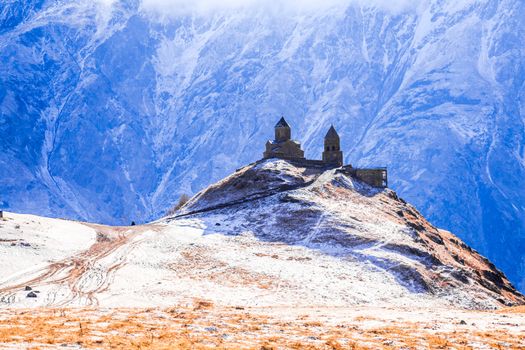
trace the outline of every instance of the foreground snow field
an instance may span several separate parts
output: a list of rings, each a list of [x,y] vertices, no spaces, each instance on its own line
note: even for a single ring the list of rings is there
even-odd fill
[[[29,215],[22,215],[11,213],[5,214],[8,218],[0,219],[0,263],[1,267],[0,278],[0,283],[5,286],[20,280],[26,280],[35,274],[41,269],[46,269],[50,263],[74,256],[86,250],[95,243],[97,232],[89,226],[75,222],[51,219]]]
[[[306,306],[310,305],[339,306],[362,304],[407,306],[416,303],[423,305],[449,305],[448,302],[424,293],[414,292],[395,281],[395,276],[376,268],[368,262],[341,258],[344,249],[333,248],[332,254],[298,245],[272,242],[261,242],[249,230],[237,236],[230,236],[223,234],[236,222],[225,222],[223,217],[214,215],[203,219],[182,219],[168,225],[160,223],[132,228],[113,228],[7,213],[7,221],[2,222],[1,240],[3,253],[0,257],[0,265],[12,267],[1,272],[0,305],[14,307],[67,307],[72,306],[139,307],[168,306],[176,304],[191,304],[195,298],[202,298],[222,305],[265,306]],[[57,240],[51,245],[46,245],[54,233],[52,222],[63,228],[64,244]],[[15,236],[17,231],[28,245],[13,245],[5,237]],[[62,250],[68,243],[68,235],[75,244],[67,254]],[[38,292],[36,298],[26,297],[31,291],[25,290],[26,286]],[[36,227],[42,229],[38,235],[30,232]],[[215,226],[215,222],[222,222],[221,227]],[[95,228],[99,233],[96,242]]]

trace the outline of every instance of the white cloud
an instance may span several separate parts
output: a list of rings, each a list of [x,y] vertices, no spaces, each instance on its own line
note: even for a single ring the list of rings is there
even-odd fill
[[[404,11],[408,9],[416,8],[419,3],[427,2],[424,0],[142,0],[142,9],[149,12],[154,12],[161,15],[181,15],[194,14],[201,15],[212,14],[218,12],[251,9],[261,10],[266,10],[277,13],[286,12],[309,12],[316,11],[337,6],[346,6],[352,3],[368,6],[376,6],[382,9],[395,12]]]
[[[100,6],[103,6],[107,8],[112,6],[117,0],[95,0],[94,2]]]

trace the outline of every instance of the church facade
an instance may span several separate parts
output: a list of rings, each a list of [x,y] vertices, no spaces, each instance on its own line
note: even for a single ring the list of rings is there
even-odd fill
[[[266,145],[266,149],[263,155],[263,158],[276,158],[292,160],[304,160],[304,152],[301,148],[301,144],[297,141],[291,139],[291,129],[283,116],[275,126],[275,139],[267,141]]]
[[[333,125],[331,126],[324,138],[324,149],[322,155],[322,160],[310,160],[305,158],[300,142],[292,139],[291,128],[283,116],[275,126],[274,131],[275,135],[273,140],[267,141],[263,155],[263,159],[275,158],[284,159],[301,166],[331,169],[336,167],[338,171],[344,173],[368,184],[373,187],[384,188],[388,186],[387,173],[387,168],[353,168],[352,165],[343,165],[343,154],[340,143],[340,138]]]

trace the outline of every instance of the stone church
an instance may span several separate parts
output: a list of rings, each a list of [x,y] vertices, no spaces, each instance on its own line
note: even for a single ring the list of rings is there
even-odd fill
[[[340,137],[332,124],[324,138],[324,149],[322,155],[322,160],[311,160],[305,158],[300,142],[292,139],[291,128],[283,116],[275,126],[275,135],[274,140],[270,140],[266,142],[266,148],[263,154],[264,159],[274,158],[285,159],[297,165],[306,167],[325,168],[325,169],[338,168],[338,171],[353,177],[374,187],[384,188],[388,186],[387,173],[387,169],[383,167],[379,168],[355,168],[350,165],[343,165],[343,154],[340,144]]]
[[[291,129],[283,116],[275,126],[275,139],[267,141],[266,146],[266,150],[263,155],[264,158],[276,158],[292,160],[304,160],[304,152],[301,148],[301,144],[297,141],[291,139]]]
[[[299,161],[306,161],[300,142],[296,141],[291,138],[291,128],[284,118],[283,116],[275,126],[275,139],[267,141],[266,148],[262,158],[276,158]],[[332,165],[343,166],[343,154],[340,148],[340,139],[334,127],[331,126],[326,135],[324,141],[324,151],[322,155],[322,162],[327,165]]]

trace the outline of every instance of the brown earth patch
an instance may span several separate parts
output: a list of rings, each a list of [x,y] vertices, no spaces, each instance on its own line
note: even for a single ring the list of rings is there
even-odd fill
[[[180,277],[210,281],[231,287],[248,286],[256,287],[260,289],[272,289],[281,286],[285,283],[276,276],[269,275],[255,272],[239,266],[233,266],[229,263],[220,260],[213,256],[209,250],[198,247],[192,247],[181,252],[178,260],[168,264],[169,268],[177,273]],[[271,255],[273,259],[279,257]]]

